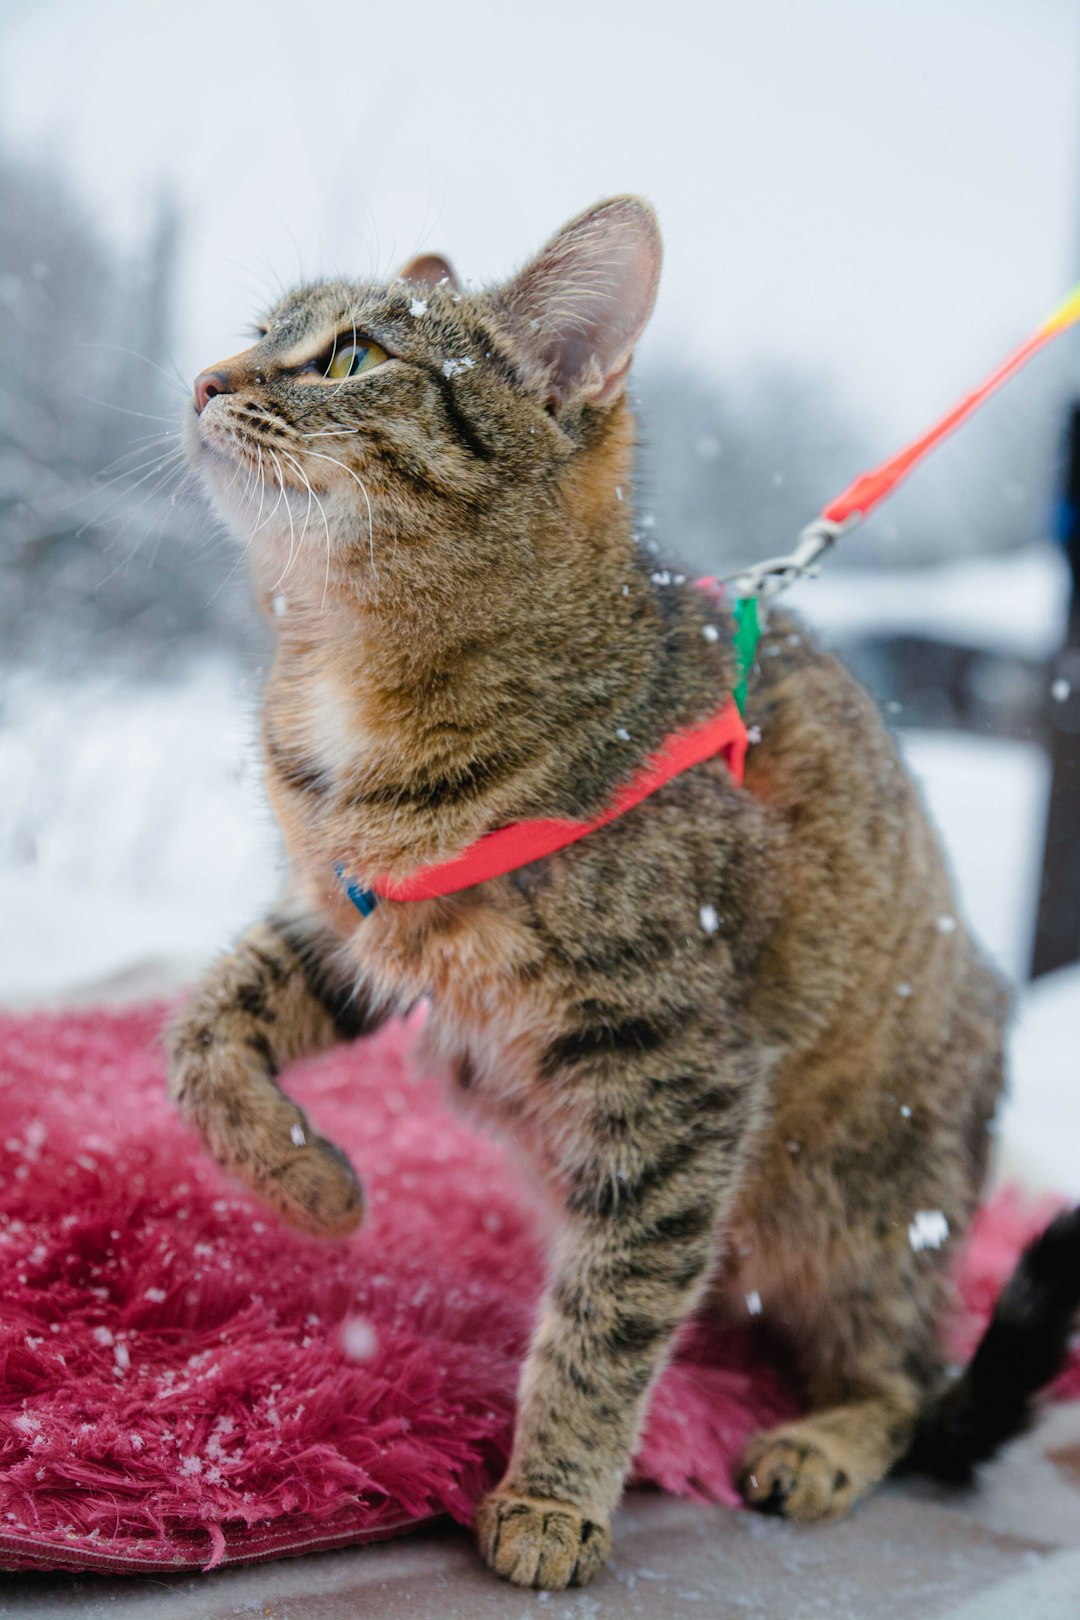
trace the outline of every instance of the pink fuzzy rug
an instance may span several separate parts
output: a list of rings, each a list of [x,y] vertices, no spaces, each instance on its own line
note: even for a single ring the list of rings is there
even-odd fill
[[[439,1085],[409,1062],[415,1029],[398,1023],[364,1047],[337,1051],[295,1070],[288,1084],[325,1133],[348,1149],[368,1189],[368,1224],[348,1243],[324,1244],[289,1232],[226,1180],[200,1150],[165,1097],[159,1040],[161,1006],[0,1021],[0,1567],[121,1570],[220,1565],[391,1536],[447,1513],[466,1523],[480,1494],[498,1478],[510,1441],[515,1385],[543,1273],[537,1228],[505,1156],[445,1110]],[[749,1431],[795,1410],[782,1378],[757,1354],[752,1329],[724,1333],[694,1324],[657,1389],[637,1463],[637,1478],[682,1495],[734,1504],[730,1467]],[[1049,1214],[1004,1197],[981,1216],[961,1268],[955,1351],[969,1349],[1021,1244]],[[1073,1364],[1060,1392],[1080,1395],[1080,1366]]]

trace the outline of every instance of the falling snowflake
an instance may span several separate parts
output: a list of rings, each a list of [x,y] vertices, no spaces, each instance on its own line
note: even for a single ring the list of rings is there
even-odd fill
[[[915,1253],[927,1249],[939,1249],[946,1241],[949,1235],[949,1225],[946,1217],[942,1211],[918,1211],[908,1227],[909,1244]]]
[[[709,934],[715,933],[719,927],[720,920],[716,910],[712,905],[706,904],[699,909],[699,916],[702,929]]]
[[[717,626],[707,622],[702,629],[702,635],[707,642],[714,643],[718,641],[720,637],[720,632]]]
[[[342,1328],[342,1346],[347,1359],[354,1362],[365,1362],[371,1360],[375,1353],[378,1345],[377,1333],[371,1322],[362,1317],[352,1317],[345,1321]]]

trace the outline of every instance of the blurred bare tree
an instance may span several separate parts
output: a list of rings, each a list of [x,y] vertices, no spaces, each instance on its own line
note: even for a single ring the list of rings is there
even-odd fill
[[[0,156],[0,346],[5,360],[0,371],[0,642],[5,660],[47,661],[55,672],[117,657],[167,664],[171,650],[226,639],[243,646],[250,640],[250,620],[243,591],[215,593],[236,558],[200,504],[185,490],[177,418],[188,387],[172,371],[167,342],[178,263],[180,221],[167,197],[160,201],[139,252],[126,257],[106,242],[58,175],[46,166]]]

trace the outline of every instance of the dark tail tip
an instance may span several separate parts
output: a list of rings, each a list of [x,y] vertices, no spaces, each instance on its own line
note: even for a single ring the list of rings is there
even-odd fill
[[[905,1465],[952,1483],[968,1483],[976,1466],[1025,1429],[1031,1420],[1033,1396],[1061,1373],[1068,1359],[1070,1337],[1080,1302],[1080,1207],[1057,1217],[1025,1250],[1000,1296],[987,1329],[967,1369],[924,1411]]]

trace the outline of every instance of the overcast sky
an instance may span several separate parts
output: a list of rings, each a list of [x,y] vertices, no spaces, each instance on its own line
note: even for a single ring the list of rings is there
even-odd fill
[[[1080,0],[664,0],[555,0],[526,7],[503,0],[410,0],[0,0],[0,132],[8,144],[50,154],[70,171],[109,231],[136,236],[164,179],[179,192],[190,229],[176,351],[185,375],[235,347],[271,276],[391,269],[420,246],[448,252],[463,275],[484,281],[506,273],[568,216],[609,191],[639,190],[658,206],[667,246],[666,272],[647,349],[731,375],[763,357],[826,370],[886,434],[917,430],[1040,320],[1080,270]]]

